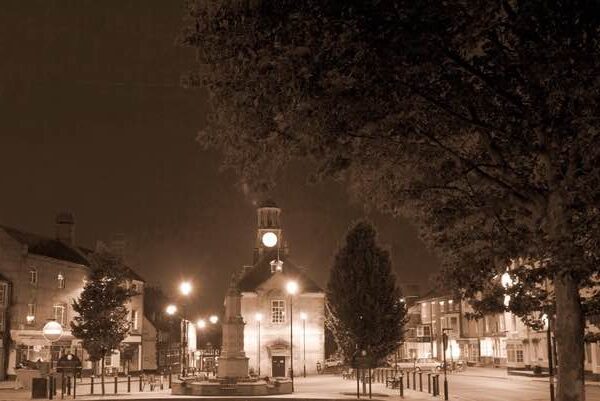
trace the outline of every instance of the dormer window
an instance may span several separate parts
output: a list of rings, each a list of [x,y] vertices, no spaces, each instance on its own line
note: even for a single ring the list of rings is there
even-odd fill
[[[65,280],[64,275],[61,271],[59,274],[58,272],[57,278],[58,288],[60,289],[64,289],[65,287]]]
[[[31,285],[37,285],[38,281],[38,274],[37,270],[33,267],[29,269],[29,280]]]

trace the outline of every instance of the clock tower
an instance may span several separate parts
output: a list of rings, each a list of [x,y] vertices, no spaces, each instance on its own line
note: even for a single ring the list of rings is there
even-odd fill
[[[257,210],[257,233],[255,243],[254,259],[253,263],[255,264],[262,259],[266,257],[272,257],[274,259],[282,257],[287,254],[287,247],[282,235],[281,222],[280,218],[281,210],[273,200],[266,200],[261,203]]]

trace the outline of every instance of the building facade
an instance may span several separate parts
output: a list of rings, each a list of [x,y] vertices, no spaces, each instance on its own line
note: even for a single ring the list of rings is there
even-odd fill
[[[309,278],[304,269],[296,265],[289,258],[280,223],[281,210],[273,202],[265,202],[257,210],[258,223],[253,265],[245,267],[241,273],[237,285],[242,295],[241,302],[241,313],[245,323],[244,332],[244,351],[249,360],[249,369],[256,375],[278,377],[289,376],[293,365],[294,376],[317,373],[317,362],[323,363],[325,338],[324,329],[325,320],[324,291],[313,281]],[[263,241],[264,236],[269,233],[275,234],[277,240],[275,245],[268,247]],[[287,292],[286,287],[290,281],[297,283],[298,292],[292,295]]]
[[[3,337],[0,374],[4,377],[14,375],[17,368],[31,365],[37,362],[57,361],[60,356],[68,351],[79,356],[84,364],[84,369],[90,369],[91,365],[79,341],[72,336],[70,326],[74,313],[72,306],[73,301],[79,297],[90,269],[89,257],[94,251],[76,246],[74,242],[74,218],[69,212],[57,215],[56,224],[56,238],[49,238],[6,227],[0,226],[0,303],[1,321],[0,326]],[[125,342],[130,345],[127,361],[121,359],[119,349],[107,359],[107,368],[113,370],[122,370],[126,362],[134,370],[139,370],[142,365],[141,341],[143,308],[143,280],[133,272],[128,284],[138,291],[139,295],[133,297],[128,306],[132,330]],[[63,333],[60,339],[51,343],[43,336],[42,329],[50,319],[62,324]]]

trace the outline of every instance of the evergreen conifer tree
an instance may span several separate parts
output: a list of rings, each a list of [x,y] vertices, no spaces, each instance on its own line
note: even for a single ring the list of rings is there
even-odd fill
[[[89,355],[90,360],[95,363],[101,361],[101,371],[102,393],[105,394],[104,379],[104,368],[105,357],[112,351],[119,348],[120,343],[124,340],[130,329],[130,323],[128,319],[128,311],[125,304],[135,293],[126,287],[127,272],[117,258],[111,255],[103,253],[92,256],[92,271],[79,298],[73,302],[73,309],[78,314],[71,323],[72,334],[83,341],[83,346]]]
[[[401,293],[396,284],[395,277],[392,271],[390,257],[387,251],[378,246],[376,240],[377,234],[375,229],[370,223],[362,221],[356,224],[348,231],[345,244],[340,248],[336,256],[327,287],[327,326],[331,331],[346,362],[350,361],[360,352],[364,351],[374,364],[382,360],[396,349],[402,339],[406,312],[405,307],[401,300]]]

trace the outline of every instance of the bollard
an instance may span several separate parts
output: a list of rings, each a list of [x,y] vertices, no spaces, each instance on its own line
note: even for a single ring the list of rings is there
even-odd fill
[[[409,389],[410,389],[410,371],[407,371],[406,374],[406,388]],[[403,373],[404,375],[404,372]]]
[[[94,393],[94,376],[91,376],[90,389],[90,394],[93,395]]]
[[[71,385],[72,381],[71,380],[71,376],[68,376],[67,379],[67,394],[68,396],[71,395]]]
[[[413,373],[412,382],[413,380],[413,390],[416,390],[416,370],[415,370],[411,373]]]
[[[117,394],[118,392],[118,377],[116,374],[114,377],[114,393]]]
[[[53,380],[52,375],[49,375],[48,378],[48,399],[51,400],[53,399],[53,388],[52,390]]]
[[[431,373],[428,373],[428,393],[431,393]]]
[[[419,372],[419,391],[423,392],[423,382],[422,377],[423,373],[421,372]]]
[[[444,400],[448,400],[449,393],[448,390],[448,382],[446,378],[446,376],[444,376]]]
[[[168,384],[170,390],[172,387],[172,377],[170,369],[169,371],[168,380]]]
[[[403,374],[400,374],[399,379],[400,377],[399,384],[399,392],[401,397],[403,398],[404,396],[404,389],[403,378]]]
[[[56,398],[57,392],[57,377],[53,376],[53,394]]]
[[[76,392],[77,372],[75,372],[73,380],[73,399],[76,399]]]
[[[128,373],[127,380],[127,392],[130,393],[131,391],[131,377]]]
[[[143,378],[141,374],[139,377],[139,391],[142,392],[143,390]]]
[[[435,374],[437,375],[434,375],[434,396],[439,396],[439,375]]]

